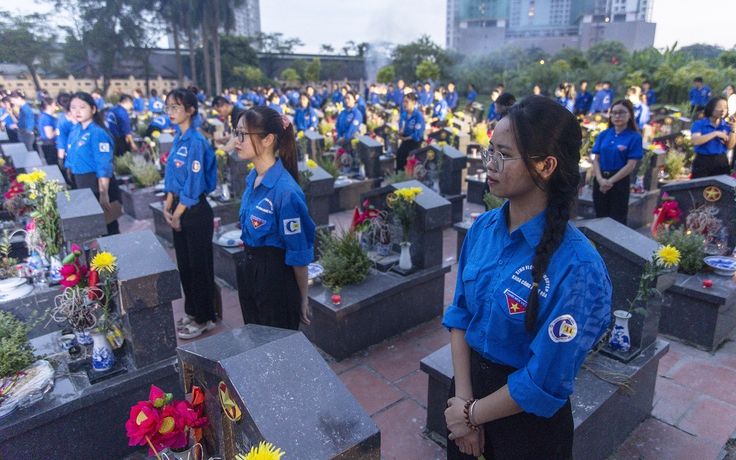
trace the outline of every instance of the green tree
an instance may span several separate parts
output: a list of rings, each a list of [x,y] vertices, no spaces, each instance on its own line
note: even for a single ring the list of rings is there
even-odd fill
[[[306,81],[311,82],[319,82],[321,78],[321,62],[319,58],[314,58],[306,67],[304,71],[304,76]]]
[[[278,61],[286,55],[294,53],[294,49],[299,46],[304,46],[303,42],[298,38],[283,39],[283,33],[274,33],[268,34],[260,32],[255,37],[254,43],[259,51],[267,55],[265,60],[266,74],[269,76],[273,75],[277,67]]]
[[[616,62],[625,63],[629,55],[628,49],[620,41],[602,41],[594,45],[587,51],[586,56],[589,62],[593,64],[603,63],[614,64]]]
[[[376,77],[377,83],[387,84],[392,82],[395,76],[395,68],[391,65],[387,65],[389,66],[385,66],[378,70]]]
[[[239,78],[233,78],[234,67],[242,66],[250,66],[258,68],[259,64],[257,52],[251,45],[251,40],[245,37],[226,35],[220,35],[221,57],[221,66],[222,78],[224,87],[238,87]]]
[[[35,14],[20,16],[14,16],[6,12],[0,12],[0,55],[5,62],[20,63],[26,65],[33,80],[37,90],[42,89],[38,77],[38,65],[49,67],[50,52],[56,36],[49,32],[50,26],[45,15]]]
[[[417,66],[416,71],[416,78],[421,81],[432,80],[439,80],[440,76],[440,70],[437,64],[429,60],[424,60]]]
[[[413,79],[416,74],[416,67],[423,61],[428,60],[434,63],[438,66],[440,73],[440,78],[444,79],[449,77],[449,70],[452,63],[450,57],[444,49],[432,41],[428,35],[423,35],[420,39],[405,45],[396,46],[391,54],[393,67],[394,67],[396,76],[407,79]]]
[[[256,87],[270,83],[270,81],[263,73],[260,68],[253,66],[249,66],[238,66],[233,68],[233,73],[232,78],[237,82],[235,86],[238,87]]]
[[[292,68],[287,68],[281,72],[280,79],[283,81],[289,82],[291,84],[295,84],[300,82],[301,78],[297,71]]]
[[[718,60],[719,64],[723,69],[732,68],[736,68],[736,46],[733,50],[725,51],[718,56]]]
[[[696,60],[717,59],[724,50],[723,47],[706,44],[699,43],[687,46],[681,48],[680,52],[687,55]]]

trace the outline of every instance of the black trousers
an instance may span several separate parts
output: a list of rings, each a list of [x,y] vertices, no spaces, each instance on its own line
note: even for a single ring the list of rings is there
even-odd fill
[[[9,140],[9,143],[16,143],[20,142],[18,132],[17,130],[11,130],[6,128],[6,132],[8,136]]]
[[[692,179],[725,174],[729,175],[731,171],[726,153],[721,154],[707,155],[701,154],[697,154],[692,164]]]
[[[197,323],[203,324],[209,321],[217,321],[214,304],[215,294],[214,265],[212,242],[214,230],[214,214],[204,194],[200,196],[199,203],[188,208],[181,217],[181,231],[173,231],[174,245],[180,277],[185,299],[185,314],[194,317]]]
[[[20,142],[24,143],[28,151],[34,151],[34,145],[36,137],[32,130],[18,129],[18,137]]]
[[[402,142],[398,149],[396,153],[396,171],[400,171],[404,170],[406,165],[409,153],[415,150],[420,148],[420,143],[410,139]]]
[[[91,189],[97,200],[99,200],[99,195],[98,178],[96,177],[96,173],[87,173],[83,174],[73,174],[73,189],[82,189],[87,188]],[[120,192],[114,173],[110,179],[108,194],[110,203],[117,201],[120,201]],[[117,220],[107,224],[107,234],[112,235],[119,234],[119,224]]]
[[[293,267],[285,264],[285,250],[279,248],[267,246],[263,247],[246,247],[244,256],[238,264],[237,271],[238,295],[245,324],[256,324],[294,330],[298,330],[299,326],[301,309],[301,297]]]
[[[572,454],[574,427],[569,397],[567,401],[552,417],[547,418],[524,412],[490,422],[483,425],[485,437],[485,448],[484,457],[488,460],[572,460]],[[508,376],[518,369],[494,363],[485,359],[473,350],[471,354],[471,375],[473,394],[479,400],[506,385]],[[447,439],[447,460],[476,460],[474,456],[461,453],[455,442]],[[451,384],[449,397],[455,397],[455,381],[453,377]]]
[[[47,164],[48,165],[54,165],[58,164],[58,158],[55,140],[39,140],[41,143],[42,151]]]
[[[125,137],[116,136],[114,139],[114,156],[120,156],[124,155],[128,150],[129,152],[129,147]]]
[[[594,207],[597,218],[610,217],[626,226],[627,221],[629,194],[630,196],[630,180],[629,175],[616,182],[611,189],[604,193],[600,192],[600,186],[594,178],[593,199]],[[605,179],[612,177],[619,171],[606,171],[601,173]]]

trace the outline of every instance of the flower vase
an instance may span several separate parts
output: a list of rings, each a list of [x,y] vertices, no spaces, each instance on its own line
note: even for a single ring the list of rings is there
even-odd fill
[[[609,347],[615,351],[626,352],[630,351],[631,344],[629,328],[628,322],[632,316],[631,314],[623,310],[614,311],[615,322],[611,333],[611,337],[609,341]]]
[[[55,283],[60,282],[64,277],[59,273],[62,267],[62,263],[60,259],[58,253],[57,255],[51,256],[50,259],[49,278]]]
[[[77,342],[80,346],[84,346],[93,344],[93,339],[91,335],[91,328],[86,328],[80,330],[76,328],[74,332],[77,340]]]
[[[406,271],[410,270],[412,267],[412,263],[410,251],[411,243],[407,242],[403,242],[399,245],[401,246],[401,250],[399,262],[399,268]]]
[[[102,371],[112,368],[115,362],[112,348],[105,334],[96,329],[91,334],[93,342],[92,361],[93,370]]]
[[[229,184],[225,183],[226,184],[222,184],[222,192],[221,199],[224,201],[230,201],[231,197],[230,191],[229,188]]]
[[[187,448],[172,450],[174,449],[169,448],[164,452],[170,460],[202,460],[204,457],[204,453],[202,445],[198,443],[194,444],[190,441]]]

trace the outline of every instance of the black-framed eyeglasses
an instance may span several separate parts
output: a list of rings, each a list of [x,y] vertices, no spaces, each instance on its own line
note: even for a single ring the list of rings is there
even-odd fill
[[[264,133],[253,132],[249,132],[241,131],[236,129],[232,131],[232,135],[236,138],[237,138],[239,142],[244,142],[246,134],[247,135],[263,135]]]
[[[629,112],[627,111],[612,111],[610,116],[614,116],[623,117],[629,114]]]

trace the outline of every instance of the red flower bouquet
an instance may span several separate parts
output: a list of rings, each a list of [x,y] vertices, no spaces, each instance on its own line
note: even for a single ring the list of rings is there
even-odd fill
[[[682,212],[677,201],[666,193],[664,193],[662,197],[661,205],[654,211],[655,219],[652,225],[652,233],[655,237],[662,226],[667,227],[680,221],[680,217]]]

